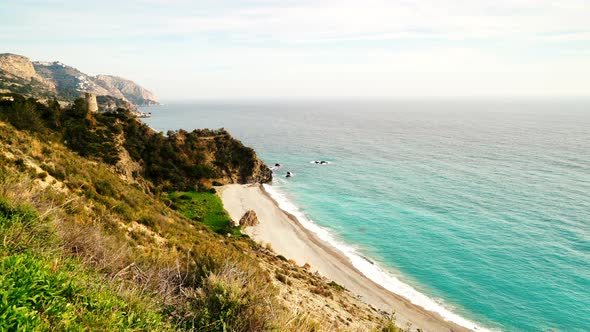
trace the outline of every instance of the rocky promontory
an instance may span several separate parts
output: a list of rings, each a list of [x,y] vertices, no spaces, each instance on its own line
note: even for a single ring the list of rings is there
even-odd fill
[[[0,54],[0,93],[18,93],[28,97],[41,98],[55,98],[65,101],[72,101],[85,93],[90,93],[97,96],[108,96],[116,98],[135,106],[151,106],[159,104],[158,99],[154,94],[141,86],[129,80],[117,76],[103,75],[91,76],[75,68],[57,61],[44,62],[40,61],[33,62],[25,56],[8,53]]]
[[[95,79],[97,83],[106,89],[115,93],[120,93],[122,97],[117,97],[128,101],[135,105],[142,106],[151,106],[159,104],[158,99],[153,93],[142,87],[130,80],[116,76],[106,75],[96,75]]]

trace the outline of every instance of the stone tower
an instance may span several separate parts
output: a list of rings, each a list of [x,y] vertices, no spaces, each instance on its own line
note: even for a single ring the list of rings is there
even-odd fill
[[[96,95],[87,92],[85,95],[86,106],[88,107],[88,111],[91,113],[95,113],[98,112],[98,106],[97,102]]]

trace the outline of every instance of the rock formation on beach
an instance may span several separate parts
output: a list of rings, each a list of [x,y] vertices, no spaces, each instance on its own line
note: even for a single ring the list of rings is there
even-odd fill
[[[239,222],[239,226],[246,227],[251,226],[255,226],[259,224],[259,220],[258,219],[255,211],[251,210],[248,210],[242,217]]]

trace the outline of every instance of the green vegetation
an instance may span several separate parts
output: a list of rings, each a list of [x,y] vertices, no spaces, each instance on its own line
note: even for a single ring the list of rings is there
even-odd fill
[[[331,281],[327,284],[330,286],[334,288],[338,291],[344,291],[345,289],[346,288],[342,286],[334,281]]]
[[[54,63],[48,66],[44,65],[38,65],[34,64],[35,69],[38,74],[43,77],[49,77],[52,81],[56,83],[56,87],[60,97],[72,100],[79,97],[78,85],[79,81],[77,78],[84,74],[72,67],[64,66],[58,63]]]
[[[255,152],[232,137],[224,129],[214,130],[205,129],[188,132],[181,130],[168,132],[166,136],[161,133],[157,133],[135,118],[128,110],[120,109],[116,112],[102,113],[89,113],[84,99],[76,99],[70,107],[62,109],[57,101],[53,100],[46,104],[11,93],[15,101],[0,100],[0,119],[20,129],[29,131],[46,140],[63,142],[66,146],[80,155],[114,165],[120,161],[120,153],[127,152],[133,161],[140,163],[143,167],[134,175],[149,181],[152,188],[165,191],[181,190],[185,191],[196,190],[200,191],[210,187],[210,183],[232,182],[236,181],[244,183],[250,180],[256,167],[262,167],[264,174],[263,181],[271,181],[271,172],[267,167],[258,165]]]
[[[295,303],[287,305],[273,282],[276,277],[282,287],[291,287],[297,279],[288,273],[275,274],[274,264],[294,265],[282,256],[278,258],[232,228],[219,198],[207,188],[211,178],[179,179],[190,171],[190,165],[207,167],[217,172],[240,172],[240,161],[249,159],[248,148],[242,148],[224,131],[179,132],[166,136],[152,133],[142,139],[138,136],[124,134],[131,128],[143,128],[127,113],[89,114],[80,100],[64,111],[55,101],[44,104],[17,96],[14,101],[0,101],[0,330],[158,330],[225,331],[315,331],[332,329],[331,322],[318,322],[319,317],[302,314]],[[137,153],[143,166],[132,179],[120,177],[113,166],[115,151],[119,152],[127,144],[131,144],[129,155]],[[309,281],[307,295],[319,294],[327,300],[338,296],[325,281],[316,276]],[[171,170],[162,170],[168,159],[186,160]],[[235,157],[215,158],[219,148],[231,155],[236,148]],[[214,161],[206,164],[196,157],[201,151]],[[171,191],[189,186],[192,191]],[[220,159],[229,164],[215,165]],[[370,322],[381,322],[371,315]],[[158,176],[151,173],[159,167]],[[309,273],[300,268],[299,273]]]
[[[65,257],[51,250],[52,246],[46,244],[55,242],[55,235],[48,224],[50,220],[43,218],[29,205],[13,205],[0,196],[0,238],[4,239],[0,246],[0,288],[2,292],[0,300],[0,330],[79,330],[83,329],[120,330],[152,329],[165,330],[170,329],[163,316],[139,302],[129,303],[107,288],[101,286],[98,276],[84,268],[76,259]]]
[[[281,305],[277,303],[268,275],[260,269],[254,257],[246,254],[255,244],[247,238],[232,239],[212,233],[207,226],[189,219],[170,209],[159,199],[144,188],[124,182],[104,164],[84,158],[57,143],[47,144],[0,122],[0,196],[7,200],[5,211],[14,211],[12,206],[28,206],[21,203],[33,204],[38,213],[31,209],[31,217],[26,219],[19,213],[8,212],[2,222],[3,230],[0,236],[10,247],[1,251],[0,262],[13,255],[39,269],[41,281],[53,295],[60,294],[65,302],[47,303],[18,310],[41,328],[63,329],[57,322],[68,318],[73,329],[117,330],[121,329],[150,330],[168,329],[218,331],[249,331],[272,330],[287,318]],[[18,302],[26,306],[29,297],[45,302],[36,283],[28,283],[18,291],[22,298],[8,301],[9,307]],[[7,263],[9,267],[1,273],[9,283],[26,271]],[[59,283],[64,280],[89,280],[84,283],[64,283],[70,293],[64,293]],[[11,309],[5,315],[15,322],[24,319]],[[43,307],[56,306],[55,315],[47,318]],[[22,223],[12,224],[5,220],[29,220],[25,228]],[[31,162],[42,165],[40,172],[30,167]],[[42,171],[49,173],[43,181],[39,175]],[[59,278],[42,281],[51,275]],[[10,293],[1,291],[0,299]],[[37,185],[42,180],[48,187]],[[213,203],[213,194],[206,193]],[[222,208],[217,200],[216,210]]]
[[[223,207],[221,200],[216,194],[209,192],[174,192],[165,196],[164,200],[169,202],[171,208],[178,211],[183,215],[188,218],[195,221],[201,222],[209,227],[213,231],[223,235],[230,234],[233,236],[243,236],[240,232],[240,227],[233,227],[229,216]]]
[[[33,96],[37,98],[53,98],[55,94],[53,91],[48,90],[46,86],[42,83],[34,79],[29,81],[21,78],[15,77],[12,75],[1,69],[0,70],[0,90],[7,90],[12,92],[12,93],[24,95]]]
[[[47,104],[41,103],[32,98],[26,99],[22,96],[10,94],[16,100],[12,101],[5,100],[0,102],[0,119],[13,125],[19,129],[29,131],[47,139],[63,141],[69,148],[77,152],[82,156],[95,158],[114,165],[119,159],[116,138],[121,132],[121,128],[116,121],[107,115],[99,114],[93,115],[89,114],[83,99],[77,99],[71,107],[63,110],[55,99]]]

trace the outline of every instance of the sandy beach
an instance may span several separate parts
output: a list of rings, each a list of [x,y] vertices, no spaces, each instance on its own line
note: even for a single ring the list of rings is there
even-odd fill
[[[467,331],[469,330],[452,322],[444,320],[439,314],[425,310],[406,299],[385,289],[366,277],[353,266],[345,255],[321,240],[314,234],[303,227],[295,217],[280,209],[276,203],[265,191],[261,185],[227,185],[218,190],[220,196],[226,209],[234,220],[239,220],[247,210],[254,210],[261,224],[247,228],[243,231],[256,241],[265,244],[269,242],[275,252],[295,261],[299,265],[310,264],[313,272],[317,271],[322,275],[344,286],[367,303],[387,312],[395,310],[397,324],[404,327],[409,321],[414,328],[420,328],[424,331]]]

